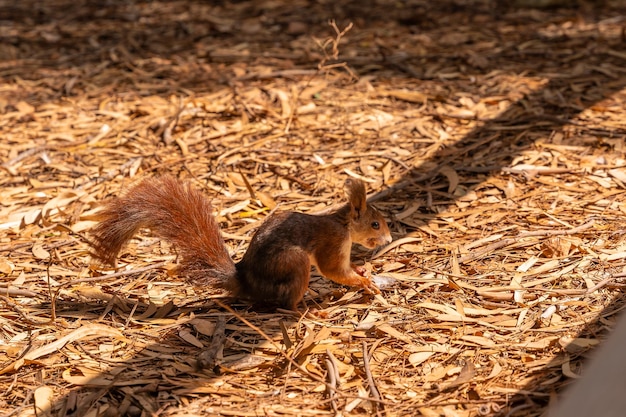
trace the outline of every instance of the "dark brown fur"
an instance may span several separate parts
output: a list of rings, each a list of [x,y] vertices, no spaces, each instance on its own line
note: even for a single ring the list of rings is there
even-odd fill
[[[247,252],[239,263],[235,265],[229,255],[212,212],[211,204],[202,193],[170,176],[143,180],[123,197],[111,200],[102,213],[102,220],[93,231],[94,256],[102,261],[113,264],[122,247],[140,228],[147,227],[160,237],[176,245],[182,256],[179,272],[195,285],[208,285],[229,290],[233,294],[257,304],[295,309],[308,287],[311,262],[316,265],[321,274],[334,281],[346,285],[362,287],[371,292],[378,291],[369,279],[355,272],[350,265],[350,247],[354,241],[370,248],[391,241],[389,230],[382,216],[366,202],[365,186],[361,181],[347,180],[346,187],[349,203],[332,214],[316,216],[293,212],[276,213],[265,220],[253,237]]]

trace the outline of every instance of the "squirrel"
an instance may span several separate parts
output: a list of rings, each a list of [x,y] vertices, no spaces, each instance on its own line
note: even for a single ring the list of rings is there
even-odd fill
[[[207,286],[226,291],[236,298],[259,305],[296,310],[308,287],[311,265],[315,265],[318,271],[326,278],[343,285],[363,288],[368,293],[381,293],[362,267],[355,267],[350,262],[351,243],[358,243],[370,249],[391,242],[391,235],[384,217],[367,202],[365,185],[361,180],[347,179],[345,185],[348,203],[330,214],[314,215],[297,212],[275,212],[265,219],[252,238],[248,248],[241,260],[235,263],[231,258],[213,214],[210,200],[200,191],[170,175],[145,179],[133,187],[124,195],[110,200],[99,214],[100,221],[92,231],[92,257],[114,266],[119,252],[140,228],[149,228],[156,236],[176,245],[181,257],[177,270],[178,274],[197,287]]]

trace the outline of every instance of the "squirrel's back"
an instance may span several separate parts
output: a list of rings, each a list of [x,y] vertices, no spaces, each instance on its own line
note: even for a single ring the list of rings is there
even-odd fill
[[[125,196],[111,200],[100,214],[101,221],[92,232],[92,244],[95,257],[109,264],[114,264],[117,256],[122,248],[140,228],[149,228],[158,236],[172,243],[177,247],[182,258],[179,273],[196,285],[209,285],[213,284],[237,294],[238,288],[235,266],[224,243],[219,227],[214,218],[210,201],[200,192],[187,183],[183,183],[171,176],[167,175],[162,177],[145,179],[129,191]]]

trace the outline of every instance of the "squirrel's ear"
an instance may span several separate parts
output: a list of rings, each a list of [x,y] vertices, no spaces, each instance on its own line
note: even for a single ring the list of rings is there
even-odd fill
[[[357,220],[365,213],[367,208],[366,195],[366,190],[363,181],[355,179],[347,179],[344,188],[348,198],[348,201],[351,207],[351,211],[353,219]]]

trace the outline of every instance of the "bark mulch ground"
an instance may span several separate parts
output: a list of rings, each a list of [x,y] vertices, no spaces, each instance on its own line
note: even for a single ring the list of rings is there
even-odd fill
[[[443,416],[537,416],[580,372],[591,349],[603,340],[624,306],[626,147],[626,3],[584,1],[561,8],[523,8],[492,1],[231,1],[0,1],[0,407],[3,416],[58,415],[85,416],[316,416],[320,415]],[[202,288],[195,288],[170,272],[176,264],[176,249],[143,231],[123,252],[117,270],[93,262],[86,240],[102,203],[146,176],[170,173],[190,181],[212,199],[228,245],[236,260],[243,254],[253,231],[273,209],[316,213],[343,201],[342,184],[349,176],[366,180],[372,200],[388,220],[395,242],[372,253],[355,248],[353,259],[390,283],[377,297],[336,285],[313,272],[305,303],[327,315],[321,318],[257,311]],[[212,351],[210,366],[197,366]]]

